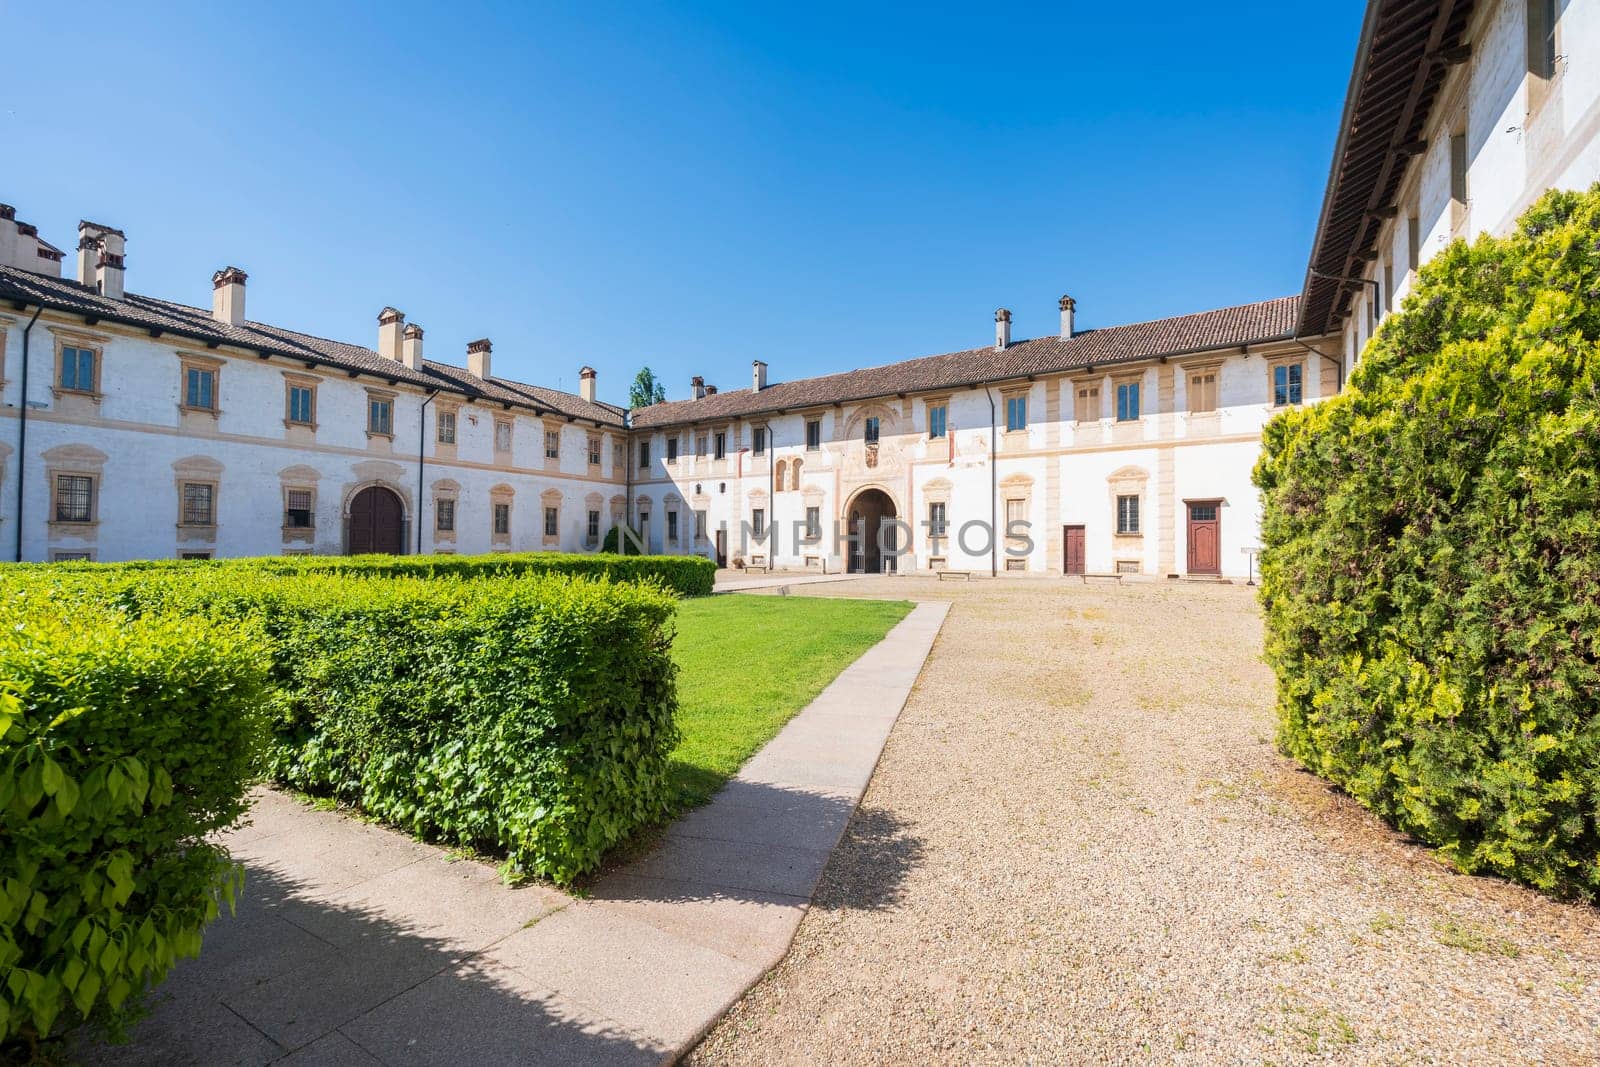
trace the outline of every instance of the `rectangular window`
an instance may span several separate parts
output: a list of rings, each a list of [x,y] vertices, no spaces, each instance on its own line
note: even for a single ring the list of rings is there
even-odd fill
[[[300,425],[312,425],[314,421],[314,391],[310,386],[290,384],[288,388],[287,403],[287,418],[290,423]]]
[[[807,451],[820,451],[821,425],[820,420],[814,419],[806,421],[806,443],[805,447]]]
[[[87,392],[92,392],[95,388],[95,352],[91,349],[67,346],[62,349],[59,387],[63,389]]]
[[[437,415],[437,442],[441,444],[456,444],[456,413],[452,411],[440,411]]]
[[[752,509],[752,526],[753,536],[758,540],[763,538],[765,534],[765,509]]]
[[[1085,423],[1097,421],[1101,418],[1099,387],[1092,385],[1078,386],[1075,401],[1075,420],[1079,423]]]
[[[1452,134],[1449,145],[1450,155],[1451,197],[1458,208],[1465,208],[1468,198],[1468,153],[1466,132]]]
[[[1027,398],[1024,394],[1006,398],[1006,432],[1014,432],[1026,430],[1027,426]]]
[[[498,453],[509,453],[512,449],[512,440],[513,426],[511,422],[502,420],[496,420],[494,434],[494,450]]]
[[[675,464],[678,457],[679,442],[677,436],[669,436],[666,441],[666,449],[665,462],[669,464]]]
[[[864,429],[864,439],[867,444],[875,444],[879,442],[880,438],[880,419],[877,417],[869,417],[865,420]]]
[[[650,449],[648,441],[641,441],[638,447],[638,467],[641,469],[648,469],[650,465]]]
[[[753,444],[752,451],[754,455],[763,455],[766,451],[766,442],[767,432],[765,427],[754,427],[752,431],[752,440]]]
[[[311,490],[287,490],[286,497],[285,526],[298,529],[312,528],[313,523],[313,513],[312,506],[313,496]]]
[[[1019,498],[1007,498],[1005,502],[1005,515],[1007,526],[1008,537],[1015,524],[1027,522],[1027,500]]]
[[[547,505],[544,509],[544,536],[549,537],[557,537],[559,526],[559,512],[557,507]]]
[[[1412,214],[1407,218],[1408,238],[1408,270],[1415,270],[1419,267],[1420,245],[1420,221],[1418,215]]]
[[[586,527],[586,540],[592,544],[598,541],[600,532],[600,511],[591,509],[587,512]]]
[[[1384,302],[1388,311],[1392,312],[1395,296],[1394,268],[1392,262],[1386,262],[1384,266],[1384,280],[1383,284],[1384,294]]]
[[[455,507],[456,503],[453,499],[442,498],[435,500],[436,531],[441,532],[453,532],[455,528]]]
[[[509,535],[511,508],[510,503],[494,503],[493,508],[493,533],[497,535]]]
[[[714,459],[721,460],[726,457],[726,434],[723,432],[719,432],[714,435]]]
[[[55,521],[87,523],[93,519],[94,478],[86,475],[58,475],[56,479],[55,506]]]
[[[372,434],[392,436],[392,401],[387,399],[371,398],[369,402],[369,421],[368,432]]]
[[[1273,370],[1274,392],[1274,406],[1296,405],[1302,403],[1302,380],[1303,372],[1301,363],[1277,365]]]
[[[546,430],[545,435],[545,458],[550,459],[558,459],[560,446],[560,430]]]
[[[186,384],[185,403],[188,408],[209,411],[215,410],[216,404],[215,388],[216,374],[214,370],[189,366],[186,373]]]
[[[184,483],[182,490],[182,524],[186,526],[215,526],[214,505],[214,486],[207,483]]]
[[[51,558],[53,562],[88,561],[92,558],[88,551],[56,551],[52,553]]]
[[[678,512],[669,510],[666,514],[666,535],[669,543],[676,543],[678,540]]]
[[[1138,495],[1118,495],[1117,500],[1117,534],[1122,535],[1137,535],[1140,531],[1140,499]]]
[[[695,517],[695,535],[697,539],[702,540],[706,539],[707,519],[707,511],[703,509],[696,509],[694,513]]]
[[[941,538],[946,536],[947,506],[944,502],[935,502],[928,505],[928,528],[930,538]]]
[[[1195,414],[1215,412],[1218,406],[1217,391],[1217,372],[1213,370],[1192,372],[1188,379],[1189,401],[1189,412]]]
[[[928,427],[928,435],[930,439],[944,438],[947,434],[947,405],[941,404],[930,404],[927,409]]]
[[[1128,382],[1117,385],[1116,389],[1117,403],[1117,421],[1137,421],[1141,417],[1140,394],[1140,382]]]
[[[213,558],[213,554],[209,551],[185,551],[179,553],[179,559],[186,561],[209,560]]]
[[[587,443],[588,451],[588,463],[592,466],[598,466],[601,462],[601,438],[597,435],[589,435]]]
[[[820,506],[808,506],[805,511],[805,535],[807,540],[814,541],[821,538]]]
[[[695,455],[698,457],[703,457],[707,454],[708,446],[708,436],[703,433],[697,435],[695,439]]]
[[[1526,3],[1527,13],[1528,69],[1536,77],[1547,79],[1554,76],[1558,56],[1556,35],[1559,18],[1560,0],[1530,0]]]

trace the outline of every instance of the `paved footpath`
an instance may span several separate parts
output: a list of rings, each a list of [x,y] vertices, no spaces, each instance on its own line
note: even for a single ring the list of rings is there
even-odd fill
[[[831,851],[855,811],[887,738],[941,627],[949,605],[925,602],[798,714],[710,803],[673,824],[654,853],[600,880],[582,900],[539,886],[507,888],[489,865],[458,858],[395,833],[264,790],[249,825],[230,836],[229,844],[248,869],[238,913],[209,928],[201,957],[181,964],[153,996],[155,1011],[135,1028],[131,1045],[77,1050],[86,1062],[126,1064],[510,1064],[657,1063],[681,1055],[786,952]]]

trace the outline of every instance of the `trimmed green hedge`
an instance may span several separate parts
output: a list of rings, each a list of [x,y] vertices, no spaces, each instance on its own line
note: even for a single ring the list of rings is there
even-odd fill
[[[117,563],[89,563],[81,562],[21,565],[23,569],[44,568],[70,573],[108,574],[123,571],[195,570],[209,568],[242,568],[271,573],[335,573],[390,577],[474,577],[492,575],[552,574],[629,581],[654,581],[683,596],[710,595],[716,570],[714,562],[698,556],[626,556],[607,552],[587,554],[535,552],[466,556],[440,555],[335,557],[331,556],[293,556],[203,561],[152,560]]]
[[[206,836],[233,823],[245,809],[244,794],[259,759],[266,664],[257,639],[238,627],[176,618],[133,619],[81,603],[68,612],[39,598],[15,592],[0,603],[0,1059],[30,1058],[37,1040],[87,1019],[117,1028],[130,997],[164,976],[178,958],[198,952],[203,928],[238,888],[239,870]]]
[[[1528,210],[1510,237],[1455,244],[1422,269],[1418,287],[1371,341],[1347,393],[1271,422],[1255,477],[1264,495],[1262,594],[1268,629],[1267,654],[1279,678],[1279,742],[1284,751],[1405,831],[1437,847],[1462,870],[1503,874],[1557,895],[1593,899],[1600,890],[1600,311],[1600,185],[1585,193],[1550,193]]]
[[[677,741],[675,668],[669,655],[676,599],[653,586],[535,575],[468,580],[311,573],[279,575],[218,566],[197,571],[151,570],[108,593],[133,614],[203,615],[222,620],[247,619],[264,633],[272,658],[273,710],[267,769],[275,780],[310,793],[333,796],[419,835],[503,854],[513,868],[565,883],[595,867],[607,849],[667,811],[666,758]]]

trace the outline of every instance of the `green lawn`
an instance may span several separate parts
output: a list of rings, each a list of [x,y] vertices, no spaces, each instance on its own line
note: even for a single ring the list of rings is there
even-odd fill
[[[680,811],[705,802],[742,764],[853,661],[885,635],[914,606],[908,602],[744,595],[725,595],[680,601],[673,655],[679,667],[680,724],[684,737],[673,757],[670,772]]]

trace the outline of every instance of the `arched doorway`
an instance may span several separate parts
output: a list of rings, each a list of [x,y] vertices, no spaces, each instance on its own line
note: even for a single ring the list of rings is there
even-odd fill
[[[861,491],[851,500],[845,515],[847,534],[856,539],[848,544],[849,552],[847,570],[852,573],[878,573],[895,570],[894,550],[896,546],[897,530],[892,526],[884,533],[880,549],[880,532],[884,520],[894,519],[897,514],[893,499],[880,489],[869,488]]]
[[[401,554],[404,550],[404,507],[398,495],[386,487],[373,485],[363,489],[351,500],[348,523],[347,552],[352,555],[370,553]]]

